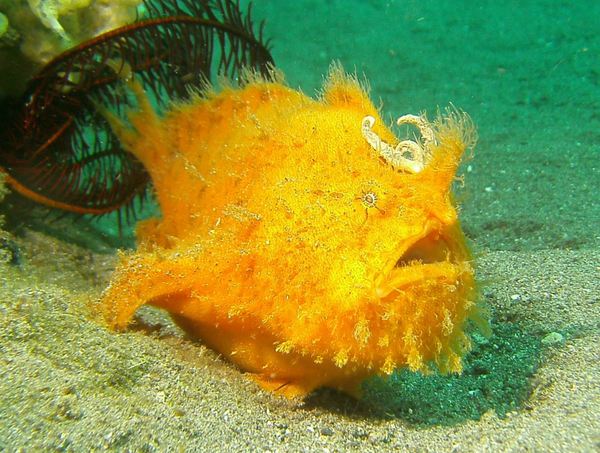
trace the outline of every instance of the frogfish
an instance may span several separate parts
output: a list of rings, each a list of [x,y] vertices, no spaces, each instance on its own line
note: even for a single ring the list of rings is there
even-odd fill
[[[467,114],[450,108],[431,122],[423,115],[402,115],[397,123],[415,129],[411,138],[398,139],[385,124],[362,83],[334,64],[317,100],[287,86],[279,73],[267,78],[250,74],[238,85],[227,84],[220,91],[209,89],[159,115],[141,89],[136,89],[139,107],[125,122],[113,117],[110,124],[126,150],[138,158],[150,175],[161,216],[137,224],[137,251],[124,253],[98,305],[111,328],[125,329],[138,308],[146,303],[166,310],[185,332],[222,355],[266,390],[291,398],[302,398],[319,387],[330,387],[359,397],[362,383],[367,377],[388,375],[400,367],[423,372],[458,373],[471,343],[466,329],[470,321],[486,330],[485,308],[480,307],[472,257],[458,219],[451,188],[463,153],[475,143],[475,129]]]

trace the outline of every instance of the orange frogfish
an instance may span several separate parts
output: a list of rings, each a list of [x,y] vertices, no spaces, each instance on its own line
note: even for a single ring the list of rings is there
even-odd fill
[[[111,118],[112,127],[125,148],[141,161],[150,175],[163,217],[139,222],[137,251],[121,254],[121,261],[99,304],[112,328],[126,328],[137,308],[146,303],[165,309],[184,330],[237,365],[264,388],[290,398],[301,397],[324,385],[358,396],[362,380],[372,375],[388,375],[401,366],[421,371],[461,372],[461,358],[471,345],[464,328],[469,319],[486,328],[485,312],[478,305],[472,260],[458,218],[450,189],[462,154],[475,141],[474,127],[466,114],[451,109],[430,123],[425,116],[404,115],[397,122],[415,128],[415,138],[399,140],[385,125],[361,84],[334,65],[317,100],[284,85],[280,74],[268,80],[250,74],[239,87],[225,86],[219,93],[209,90],[185,103],[174,104],[166,115],[158,115],[138,87],[139,112],[130,113],[128,123]]]

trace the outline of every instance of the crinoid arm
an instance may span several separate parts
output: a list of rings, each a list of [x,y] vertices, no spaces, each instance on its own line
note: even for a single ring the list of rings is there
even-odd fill
[[[126,110],[138,108],[136,96],[131,92],[127,80],[133,77],[139,82],[160,111],[172,101],[186,99],[193,90],[220,74],[234,81],[243,68],[249,67],[266,74],[272,59],[262,36],[262,26],[255,32],[249,13],[244,14],[235,0],[148,0],[144,3],[149,16],[137,22],[100,35],[61,54],[45,66],[29,83],[20,101],[0,104],[0,117],[6,119],[0,127],[0,170],[7,175],[7,181],[16,192],[47,206],[81,214],[101,214],[131,206],[131,201],[144,192],[149,182],[149,176],[139,161],[125,150],[113,131],[105,115],[99,112],[99,105],[127,122]]]

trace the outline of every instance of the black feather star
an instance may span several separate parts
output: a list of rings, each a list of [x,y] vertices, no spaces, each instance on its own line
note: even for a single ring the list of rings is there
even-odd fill
[[[106,109],[117,115],[123,115],[124,107],[135,108],[136,102],[125,81],[134,76],[161,109],[172,101],[185,99],[192,89],[213,80],[218,74],[234,81],[244,67],[266,74],[273,62],[267,46],[263,39],[262,24],[256,33],[249,12],[242,14],[239,3],[231,0],[145,0],[144,5],[148,13],[146,18],[98,36],[71,49],[56,57],[31,79],[20,101],[5,101],[0,107],[0,172],[4,173],[8,184],[18,193],[49,207],[81,214],[102,214],[132,206],[132,200],[145,192],[150,178],[141,164],[121,147],[102,111]]]

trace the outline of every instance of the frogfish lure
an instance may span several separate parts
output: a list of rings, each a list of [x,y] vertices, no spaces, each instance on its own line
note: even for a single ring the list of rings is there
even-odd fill
[[[172,106],[165,115],[157,115],[140,87],[135,88],[139,108],[125,121],[110,117],[111,127],[125,149],[141,162],[150,176],[163,217],[138,223],[138,250],[123,253],[110,285],[101,296],[100,307],[111,327],[123,330],[143,303],[166,309],[184,330],[230,360],[264,388],[290,398],[301,398],[323,385],[358,396],[362,380],[374,375],[388,375],[400,367],[422,371],[461,372],[461,358],[471,346],[465,328],[469,319],[486,331],[486,314],[478,304],[472,259],[459,223],[450,188],[462,155],[475,141],[474,127],[466,114],[451,109],[431,122],[424,116],[404,115],[397,122],[414,126],[418,139],[399,140],[385,125],[361,84],[334,64],[318,100],[287,87],[276,72],[270,78],[249,74],[241,85],[208,92]]]

